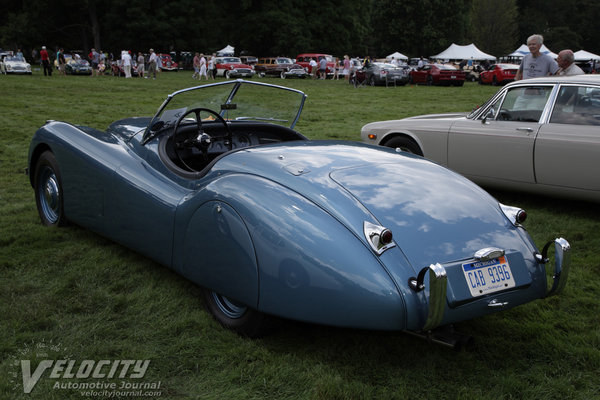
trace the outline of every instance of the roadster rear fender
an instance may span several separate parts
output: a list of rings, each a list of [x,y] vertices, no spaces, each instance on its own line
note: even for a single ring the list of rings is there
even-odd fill
[[[175,249],[176,268],[196,282],[266,313],[303,321],[336,326],[391,330],[406,329],[405,304],[396,285],[372,250],[355,234],[324,210],[302,196],[276,183],[256,176],[232,174],[213,181],[204,189],[180,207],[177,214],[177,224],[192,221],[185,231],[186,238],[176,236],[176,245],[194,240],[198,245]],[[219,200],[209,203],[197,204],[209,191]],[[202,234],[203,241],[195,237],[203,229],[213,234]],[[188,215],[201,215],[210,217],[188,219]],[[216,262],[223,257],[227,259],[226,263]],[[191,224],[203,224],[202,229]],[[229,263],[236,268],[226,268]]]

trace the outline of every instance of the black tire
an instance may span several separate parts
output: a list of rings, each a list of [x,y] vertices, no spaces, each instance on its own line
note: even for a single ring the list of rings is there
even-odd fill
[[[58,164],[54,155],[51,151],[45,151],[40,155],[35,166],[34,177],[34,189],[37,208],[42,224],[48,226],[64,226],[68,222],[64,212],[64,204],[62,180]]]
[[[492,79],[492,86],[497,86],[498,84],[496,76],[493,76]]]
[[[285,71],[281,71],[280,76],[281,79],[286,79],[286,76]]]
[[[434,78],[430,75],[428,75],[426,81],[426,85],[428,86],[432,86],[434,84],[433,79]]]
[[[224,77],[227,79],[231,79],[230,76],[230,72],[228,69],[226,72],[225,70]]]
[[[375,78],[376,77],[372,76],[369,78],[369,82],[368,82],[370,86],[374,87],[376,85]]]
[[[403,151],[421,156],[423,156],[423,152],[415,141],[410,138],[406,137],[394,137],[385,143],[385,147],[395,148],[395,149],[399,148]]]
[[[203,297],[207,308],[215,320],[221,324],[225,328],[230,329],[243,336],[250,337],[257,337],[262,336],[267,333],[271,328],[272,321],[271,317],[228,298],[208,289],[202,289]]]

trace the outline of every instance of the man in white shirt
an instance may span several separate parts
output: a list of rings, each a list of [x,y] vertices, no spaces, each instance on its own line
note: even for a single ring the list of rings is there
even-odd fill
[[[124,50],[122,53],[121,57],[123,68],[125,74],[125,78],[131,78],[131,71],[132,59],[129,53],[129,52]]]
[[[584,71],[574,63],[574,54],[572,50],[566,49],[559,52],[557,62],[559,69],[556,74],[561,76],[576,75],[580,75],[584,74]]]

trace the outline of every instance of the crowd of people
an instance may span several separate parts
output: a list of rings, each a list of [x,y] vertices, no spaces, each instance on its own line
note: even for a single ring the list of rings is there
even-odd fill
[[[86,58],[89,62],[92,70],[92,77],[108,73],[114,74],[116,69],[124,74],[127,79],[135,75],[139,77],[156,79],[158,73],[161,69],[161,58],[150,48],[148,55],[138,51],[137,56],[129,51],[123,50],[119,58],[115,59],[112,54],[92,48]],[[559,52],[556,60],[540,51],[543,43],[542,35],[534,34],[527,39],[527,46],[531,52],[522,58],[515,80],[552,75],[577,75],[586,73],[574,62],[574,54],[572,50],[566,49]],[[329,73],[333,79],[339,79],[341,74],[348,80],[357,63],[347,55],[341,60],[336,58],[334,67],[328,66],[328,60],[324,58],[310,60],[308,71],[311,76],[316,79],[326,79]],[[39,53],[34,49],[32,53],[33,61],[38,60],[45,76],[51,76],[55,67],[60,75],[64,75],[66,60],[63,48],[59,48],[52,57],[46,46],[42,46]],[[217,69],[215,64],[216,54],[208,55],[196,52],[192,63],[193,71],[192,78],[200,80],[215,80]],[[456,65],[461,69],[473,69],[473,60],[469,59]],[[365,68],[371,61],[371,57],[365,57],[360,63]],[[421,68],[426,61],[421,57],[418,61],[417,68]],[[390,64],[400,65],[401,61],[392,57]],[[77,52],[70,55],[76,59],[81,57]],[[24,58],[19,48],[15,55]],[[592,71],[596,69],[594,64]]]

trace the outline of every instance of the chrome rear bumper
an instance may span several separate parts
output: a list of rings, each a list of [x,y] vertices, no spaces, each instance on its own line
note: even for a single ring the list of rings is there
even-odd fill
[[[547,264],[549,260],[547,255],[550,245],[554,243],[555,251],[555,263],[553,277],[553,285],[548,289],[546,291],[545,297],[559,294],[563,290],[568,278],[568,274],[570,266],[570,260],[571,256],[570,253],[571,247],[567,240],[563,238],[557,238],[553,241],[549,241],[544,247],[541,255],[539,255],[538,260],[540,263]]]
[[[438,263],[436,263],[422,269],[419,273],[417,278],[411,278],[408,285],[417,292],[422,291],[425,287],[424,283],[425,275],[429,274],[429,293],[427,318],[422,329],[424,332],[430,330],[440,325],[444,316],[446,305],[447,277],[446,271],[444,267]]]

